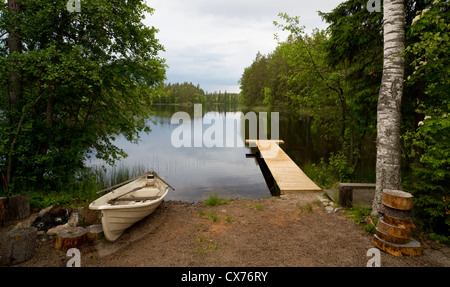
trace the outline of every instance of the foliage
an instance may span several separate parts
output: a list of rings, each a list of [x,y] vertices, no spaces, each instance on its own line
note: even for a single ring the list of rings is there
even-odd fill
[[[355,61],[347,61],[340,63],[331,45],[347,36],[338,34],[343,32],[348,33],[349,27],[342,27],[333,21],[340,12],[339,7],[325,18],[332,23],[328,31],[314,30],[311,35],[304,34],[304,27],[300,25],[300,17],[291,17],[284,13],[278,14],[284,23],[273,22],[277,27],[291,33],[287,40],[279,43],[275,51],[267,56],[258,54],[252,65],[245,70],[241,80],[242,97],[244,103],[262,103],[270,108],[282,105],[289,107],[290,111],[299,115],[307,112],[320,127],[324,135],[329,139],[337,140],[341,142],[339,158],[335,157],[330,158],[333,168],[338,170],[339,177],[346,181],[353,177],[355,168],[360,158],[360,149],[363,143],[375,136],[376,119],[371,112],[376,110],[377,87],[373,84],[375,76],[381,78],[381,74],[374,74],[373,67],[377,65],[381,52],[375,52],[377,61],[365,61],[371,63],[370,67]],[[363,85],[360,79],[354,75],[364,74],[363,72],[370,74],[372,86]],[[276,60],[281,68],[275,73],[270,73],[270,64]],[[361,57],[356,48],[354,59]],[[370,27],[375,26],[371,21],[366,21]],[[352,23],[361,20],[359,15]],[[332,30],[333,25],[338,26]]]
[[[409,33],[410,37],[417,40],[406,47],[406,53],[412,60],[410,64],[410,72],[407,76],[406,83],[409,87],[421,86],[423,96],[417,99],[415,104],[418,121],[403,134],[407,160],[411,159],[412,176],[405,184],[405,189],[413,193],[415,200],[415,206],[414,213],[416,218],[427,231],[450,238],[450,192],[448,188],[450,184],[450,104],[448,100],[448,91],[450,90],[448,49],[449,51],[449,3],[444,1],[435,1],[425,9],[418,12],[413,20]]]
[[[420,154],[419,161],[411,164],[413,172],[410,181],[406,183],[406,188],[414,195],[415,213],[417,219],[424,223],[426,222],[427,229],[436,233],[443,234],[450,237],[450,193],[448,187],[450,184],[450,119],[447,113],[440,116],[427,117],[418,128],[416,132],[412,132],[404,134],[404,139],[410,142],[408,146],[411,150],[409,156],[413,158],[418,151]]]
[[[263,55],[258,52],[255,59],[251,65],[245,69],[243,74],[239,82],[241,90],[241,100],[244,105],[251,107],[263,104],[269,107],[269,109],[273,107],[282,107],[289,101],[286,97],[286,93],[288,90],[288,84],[285,76],[288,74],[289,67],[287,62],[283,57],[281,49],[278,46],[275,51],[268,55]]]
[[[141,24],[145,14],[151,14],[153,10],[142,1],[112,1],[96,0],[84,2],[80,13],[69,13],[66,7],[67,1],[21,0],[19,12],[10,11],[3,4],[0,13],[0,35],[2,35],[0,47],[0,109],[2,113],[0,119],[0,171],[2,175],[3,188],[15,193],[31,187],[40,190],[53,190],[66,189],[78,172],[84,170],[84,162],[93,155],[110,163],[127,155],[112,143],[116,135],[121,134],[131,141],[137,139],[139,131],[149,132],[150,128],[144,121],[150,115],[151,96],[155,89],[165,78],[165,64],[158,54],[163,48],[155,37],[157,29]],[[9,48],[7,39],[13,37],[20,41],[20,51],[13,51]]]
[[[368,233],[374,234],[376,230],[376,227],[378,220],[376,217],[370,218],[371,211],[369,208],[359,207],[352,207],[347,210],[345,210],[346,215],[351,219],[357,224],[361,226],[364,231]]]

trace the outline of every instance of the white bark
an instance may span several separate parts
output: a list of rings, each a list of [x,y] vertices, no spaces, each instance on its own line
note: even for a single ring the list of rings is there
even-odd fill
[[[373,204],[372,215],[379,216],[379,208],[381,204],[381,197],[383,189],[388,189],[401,190],[401,161],[400,138],[401,110],[401,102],[403,91],[404,69],[404,57],[403,53],[404,49],[405,34],[404,25],[405,21],[404,12],[404,0],[384,0],[383,6],[384,12],[384,22],[383,26],[384,32],[384,54],[383,73],[378,102],[377,113],[377,149],[376,172],[376,191]]]

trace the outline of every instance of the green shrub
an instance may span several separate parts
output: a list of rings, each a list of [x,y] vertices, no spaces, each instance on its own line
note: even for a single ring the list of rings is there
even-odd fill
[[[225,199],[220,199],[217,194],[214,195],[210,195],[210,197],[202,202],[206,206],[213,206],[227,204],[229,203],[229,200]]]

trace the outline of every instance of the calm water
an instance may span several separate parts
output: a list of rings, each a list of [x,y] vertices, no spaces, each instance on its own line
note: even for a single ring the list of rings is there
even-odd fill
[[[114,143],[127,153],[128,157],[116,163],[117,166],[131,167],[139,165],[156,172],[177,190],[170,191],[166,200],[180,200],[192,202],[203,200],[216,193],[223,198],[258,198],[267,197],[271,195],[261,170],[256,159],[245,155],[257,151],[248,147],[243,144],[248,136],[248,126],[244,129],[239,127],[239,123],[234,128],[234,134],[235,142],[234,147],[205,147],[212,142],[202,141],[202,147],[175,147],[172,143],[171,138],[176,129],[180,130],[180,124],[171,124],[171,117],[175,112],[184,111],[190,115],[191,121],[191,146],[194,146],[195,133],[199,134],[198,126],[202,125],[202,134],[214,125],[214,120],[221,121],[225,135],[226,118],[243,113],[237,110],[204,110],[194,118],[194,107],[166,106],[156,106],[154,114],[149,120],[152,132],[148,134],[143,133],[138,144],[131,143],[120,137]],[[281,146],[295,162],[301,167],[305,164],[319,162],[321,157],[328,157],[329,152],[334,150],[335,145],[323,139],[320,135],[320,131],[314,129],[308,119],[292,119],[280,112],[279,117],[279,137],[286,142]],[[225,140],[219,131],[216,136],[208,137],[225,144]],[[90,165],[99,165],[101,161],[92,161]],[[270,127],[268,133],[270,139]]]

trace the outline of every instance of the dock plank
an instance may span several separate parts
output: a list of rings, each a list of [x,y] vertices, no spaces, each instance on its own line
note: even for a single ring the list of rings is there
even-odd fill
[[[279,146],[278,143],[285,143],[281,140],[274,141],[270,140],[247,140],[246,143],[255,143],[259,150],[262,158],[267,165],[282,194],[298,192],[304,192],[321,191],[321,188],[315,184]]]

